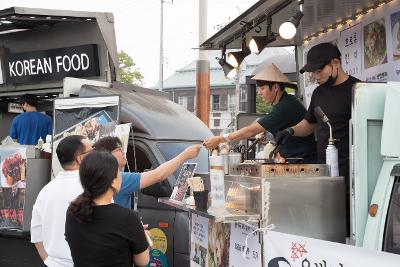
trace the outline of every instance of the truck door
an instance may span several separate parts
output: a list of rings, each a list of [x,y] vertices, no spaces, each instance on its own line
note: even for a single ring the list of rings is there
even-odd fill
[[[392,253],[396,254],[400,254],[400,165],[398,164],[393,167],[392,176],[395,176],[393,188],[391,194],[385,226],[383,247],[383,251]]]

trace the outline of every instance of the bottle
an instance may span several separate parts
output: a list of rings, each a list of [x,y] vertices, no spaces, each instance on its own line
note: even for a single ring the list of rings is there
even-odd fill
[[[215,208],[225,208],[224,181],[224,161],[222,155],[211,155],[209,157],[210,175],[211,201],[211,205],[210,209]]]
[[[40,150],[41,149],[43,148],[43,144],[44,142],[42,138],[40,137],[38,140],[37,146]]]
[[[330,171],[330,176],[333,177],[339,176],[338,157],[338,151],[335,145],[334,144],[334,139],[330,138],[329,137],[328,145],[326,149],[326,163],[329,167]]]
[[[264,147],[264,152],[263,150],[264,156],[265,159],[269,159],[269,154],[270,156],[271,151],[273,151],[275,147],[272,143],[270,140]]]

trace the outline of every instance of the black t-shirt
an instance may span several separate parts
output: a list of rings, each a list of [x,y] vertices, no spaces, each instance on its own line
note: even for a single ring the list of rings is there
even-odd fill
[[[108,204],[110,205],[95,206],[91,220],[81,223],[74,217],[67,213],[65,231],[65,236],[70,248],[75,267],[101,267],[109,266],[118,267],[127,266],[132,267],[133,263],[133,254],[139,254],[145,251],[148,247],[148,243],[146,239],[142,224],[137,214],[133,211],[119,206],[115,204]]]
[[[271,133],[275,136],[277,132],[297,124],[299,122],[304,118],[306,111],[304,107],[295,97],[284,92],[279,101],[276,105],[274,105],[270,113],[258,120],[258,123],[267,131]],[[314,136],[312,133],[311,135],[304,137],[290,137],[279,150],[283,157],[288,158],[304,158],[304,162],[316,162],[316,150]]]
[[[305,119],[311,123],[318,123],[316,130],[317,140],[317,147],[318,159],[321,163],[325,162],[325,151],[328,143],[329,133],[329,128],[327,124],[322,122],[315,114],[314,109],[315,107],[320,106],[323,111],[329,119],[333,129],[333,139],[340,139],[335,144],[338,149],[339,157],[339,161],[340,175],[347,176],[348,174],[349,148],[349,121],[351,117],[352,88],[355,83],[361,81],[351,75],[347,80],[336,86],[319,85],[314,91],[312,95],[310,105],[306,114]]]

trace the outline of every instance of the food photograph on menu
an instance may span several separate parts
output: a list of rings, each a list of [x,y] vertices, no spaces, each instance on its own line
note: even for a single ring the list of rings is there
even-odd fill
[[[106,111],[99,111],[88,118],[74,125],[63,132],[62,134],[55,137],[56,140],[63,138],[70,135],[81,135],[91,143],[95,142],[102,136],[106,136],[110,135],[114,132],[116,124],[108,114]]]
[[[387,56],[386,37],[386,33],[385,22],[384,17],[380,19],[375,21],[364,26],[364,65],[366,69],[379,65],[387,63]]]
[[[23,229],[23,215],[25,199],[25,188],[12,188],[0,187],[0,229]]]
[[[209,220],[209,230],[208,245],[209,267],[229,267],[229,258],[230,236],[230,225],[226,224],[218,223],[212,220]]]
[[[25,188],[26,166],[26,157],[22,154],[25,154],[17,149],[12,149],[8,150],[1,150],[0,155],[1,164],[0,162],[1,172],[1,187],[12,187]]]
[[[390,16],[391,20],[391,27],[393,54],[393,60],[399,60],[400,58],[400,11],[394,13]]]
[[[0,177],[1,184],[0,191],[0,229],[22,229],[23,225],[23,211],[25,199],[26,171],[26,148],[14,148],[10,149],[0,149],[0,170],[1,168]]]

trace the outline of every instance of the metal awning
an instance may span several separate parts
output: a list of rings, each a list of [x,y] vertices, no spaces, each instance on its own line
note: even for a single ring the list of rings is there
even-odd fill
[[[296,0],[260,0],[238,17],[207,40],[201,44],[202,49],[220,49],[226,44],[228,49],[240,49],[243,34],[248,37],[253,36],[266,36],[266,19],[268,15],[272,15],[272,32],[278,33],[279,26],[294,14],[299,8]],[[327,0],[304,0],[303,9],[304,16],[299,25],[297,35],[291,40],[285,40],[279,37],[267,46],[279,46],[298,45],[302,44],[303,40],[310,37],[316,33],[326,30],[349,19],[354,19],[356,14],[366,12],[370,9],[391,1],[389,0]],[[246,38],[247,42],[251,38]]]

